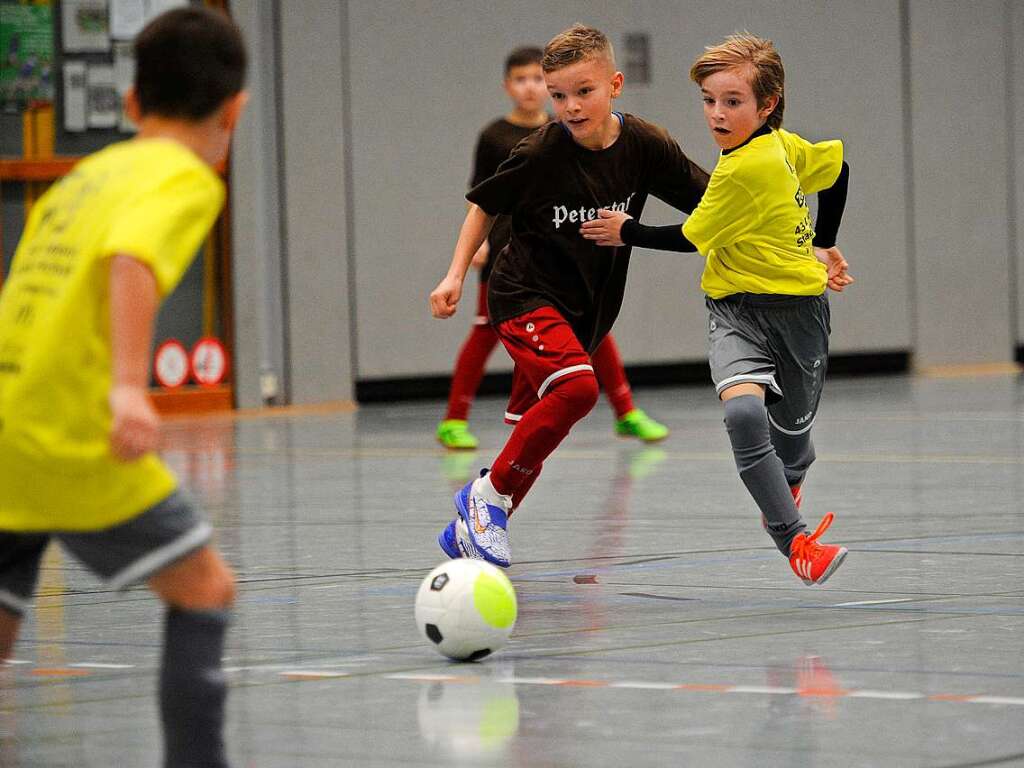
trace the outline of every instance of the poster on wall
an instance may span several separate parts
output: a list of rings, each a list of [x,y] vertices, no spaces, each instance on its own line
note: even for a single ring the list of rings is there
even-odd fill
[[[0,5],[0,51],[4,52],[0,63],[0,107],[6,112],[15,112],[24,109],[31,101],[53,101],[53,75],[52,68],[54,44],[51,6],[27,5],[14,5],[5,3]]]
[[[89,65],[87,71],[87,94],[86,98],[87,106],[87,124],[89,128],[113,128],[118,125],[121,111],[121,103],[115,84],[114,69],[112,65]]]
[[[107,0],[63,0],[61,7],[62,48],[66,52],[107,52],[110,48],[110,32]]]
[[[172,8],[185,6],[189,4],[189,0],[110,0],[110,33],[112,38],[116,40],[132,40],[142,27],[156,16]]]
[[[69,132],[82,132],[87,129],[86,108],[87,86],[86,65],[83,61],[66,60],[63,64],[63,122],[65,130]]]

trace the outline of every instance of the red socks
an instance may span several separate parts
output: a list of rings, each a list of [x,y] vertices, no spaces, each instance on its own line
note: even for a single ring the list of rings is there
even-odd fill
[[[486,361],[498,342],[498,335],[490,324],[480,324],[473,326],[463,345],[457,358],[453,374],[447,411],[444,419],[455,419],[468,420],[469,412],[484,373]]]
[[[613,408],[617,419],[621,419],[625,414],[634,409],[630,384],[627,379],[617,345],[612,335],[608,333],[591,356],[595,374],[601,387]]]
[[[514,503],[518,505],[536,478],[544,461],[564,439],[574,424],[591,411],[599,396],[597,379],[586,373],[566,377],[553,383],[541,400],[527,411],[514,429],[500,454],[491,466],[491,482],[500,493],[513,496]]]

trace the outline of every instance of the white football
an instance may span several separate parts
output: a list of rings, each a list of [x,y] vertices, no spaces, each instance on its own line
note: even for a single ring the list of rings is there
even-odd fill
[[[421,583],[415,602],[415,619],[420,632],[438,652],[452,659],[474,661],[484,658],[505,645],[516,621],[517,603],[514,588],[505,574],[497,568],[481,560],[460,558],[444,562],[430,572]]]

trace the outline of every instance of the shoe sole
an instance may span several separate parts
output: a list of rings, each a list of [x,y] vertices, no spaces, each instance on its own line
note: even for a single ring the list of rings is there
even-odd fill
[[[439,438],[436,439],[438,443],[448,450],[453,451],[476,451],[479,445],[471,445],[459,446],[447,444]]]
[[[457,544],[455,546],[454,551],[447,546],[444,535],[447,527],[437,536],[437,541],[439,546],[446,555],[451,559],[457,559],[462,557],[462,553],[459,550]]]
[[[823,585],[839,567],[842,563],[849,552],[844,546],[832,561],[824,573],[819,577],[817,581],[804,580],[804,583],[809,586],[816,585]]]
[[[670,433],[661,437],[653,438],[643,438],[639,436],[627,433],[622,433],[616,432],[616,436],[619,438],[633,440],[638,440],[646,444],[652,444],[662,442],[670,436]]]
[[[484,561],[501,568],[508,568],[512,564],[499,561],[487,556],[486,552],[482,548],[477,545],[472,533],[472,522],[465,504],[462,497],[463,491],[461,490],[454,494],[454,500],[455,506],[460,518],[466,527],[469,536],[473,541],[474,545]]]

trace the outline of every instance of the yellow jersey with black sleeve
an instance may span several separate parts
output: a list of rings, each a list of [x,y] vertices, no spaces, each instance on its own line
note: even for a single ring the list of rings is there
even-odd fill
[[[843,160],[843,144],[838,140],[812,143],[787,130],[763,128],[737,148],[723,152],[712,174],[703,198],[683,227],[683,233],[706,258],[700,287],[713,300],[737,293],[798,295],[822,295],[827,283],[827,268],[815,258],[812,245],[814,232],[805,196],[833,186],[839,176]]]
[[[224,203],[224,184],[198,156],[179,143],[165,139],[137,139],[115,144],[83,160],[33,206],[0,296],[0,531],[97,531],[125,521],[163,500],[177,487],[176,479],[154,453],[127,464],[113,457],[110,444],[112,420],[108,399],[112,378],[109,302],[110,258],[115,255],[127,255],[151,267],[162,299],[176,287]]]

